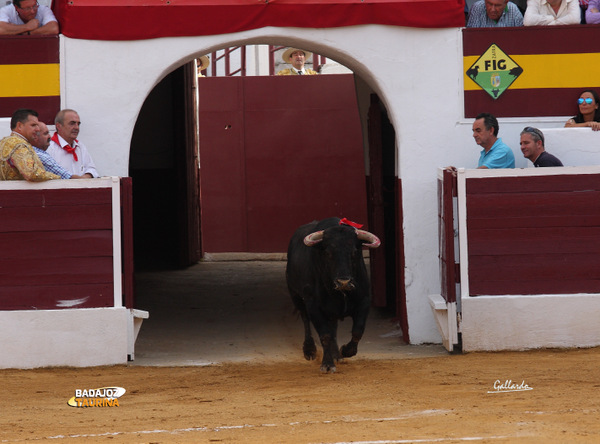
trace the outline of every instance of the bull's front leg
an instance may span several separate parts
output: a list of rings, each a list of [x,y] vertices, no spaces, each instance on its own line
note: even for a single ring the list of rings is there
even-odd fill
[[[334,328],[333,333],[326,333],[320,336],[321,343],[323,348],[323,357],[320,369],[323,372],[332,372],[332,373],[336,371],[336,363],[340,358],[339,351]],[[337,322],[333,322],[336,324],[337,328]]]
[[[319,337],[323,350],[323,356],[321,366],[321,371],[326,372],[335,372],[336,368],[335,361],[340,359],[337,341],[337,319],[331,319],[324,315],[319,308],[313,307],[314,309],[310,311],[310,318]]]
[[[351,334],[352,336],[351,340],[346,344],[341,347],[340,351],[341,357],[351,357],[357,355],[358,344],[362,338],[366,325],[370,305],[370,301],[368,300],[359,306],[356,312],[352,317],[353,322]]]

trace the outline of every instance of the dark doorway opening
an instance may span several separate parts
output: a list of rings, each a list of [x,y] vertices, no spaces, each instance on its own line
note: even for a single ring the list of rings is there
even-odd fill
[[[376,94],[372,94],[368,116],[368,129],[370,172],[368,183],[369,224],[382,238],[382,247],[371,252],[371,272],[373,284],[374,305],[395,316],[401,327],[404,341],[409,344],[408,326],[404,280],[404,260],[401,200],[402,191],[401,182],[396,175],[396,143],[395,130],[388,117],[387,110]]]
[[[133,181],[133,210],[134,258],[136,270],[184,268],[199,260],[199,208],[197,184],[197,161],[194,139],[194,108],[192,99],[187,92],[192,90],[190,83],[190,71],[193,67],[186,65],[170,73],[151,91],[143,105],[133,132],[130,155],[129,174]]]

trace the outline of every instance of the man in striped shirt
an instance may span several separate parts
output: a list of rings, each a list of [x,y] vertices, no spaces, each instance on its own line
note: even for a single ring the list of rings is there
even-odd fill
[[[518,7],[513,3],[506,0],[478,0],[471,8],[468,19],[467,27],[473,27],[477,28],[488,27],[518,27],[523,26],[523,16]]]
[[[62,179],[69,179],[86,178],[89,176],[80,176],[72,174],[59,165],[46,151],[50,143],[51,139],[47,125],[43,122],[39,122],[40,131],[35,134],[33,148],[47,171],[56,174]]]

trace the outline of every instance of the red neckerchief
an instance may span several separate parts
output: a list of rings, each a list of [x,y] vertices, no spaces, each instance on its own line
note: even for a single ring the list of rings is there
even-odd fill
[[[346,218],[344,218],[340,220],[339,224],[342,225],[347,225],[351,226],[355,228],[362,228],[363,226],[363,225],[349,220]]]
[[[61,148],[73,155],[74,161],[78,161],[78,158],[74,148],[67,144]],[[58,133],[55,132],[51,139],[53,141],[58,145],[61,146],[58,137]],[[77,140],[74,141],[77,142]]]

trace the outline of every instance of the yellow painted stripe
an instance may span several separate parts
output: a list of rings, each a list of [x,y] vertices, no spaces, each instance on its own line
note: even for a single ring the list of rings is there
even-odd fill
[[[23,97],[46,96],[55,96],[60,95],[59,64],[17,64],[13,65],[0,65],[0,97]]]
[[[584,53],[580,54],[549,54],[527,55],[509,55],[512,60],[523,68],[523,72],[512,84],[509,89],[561,88],[600,87],[600,53]],[[464,80],[465,90],[477,90],[482,89],[465,74]],[[479,56],[465,56],[464,61],[464,73],[476,62]]]

